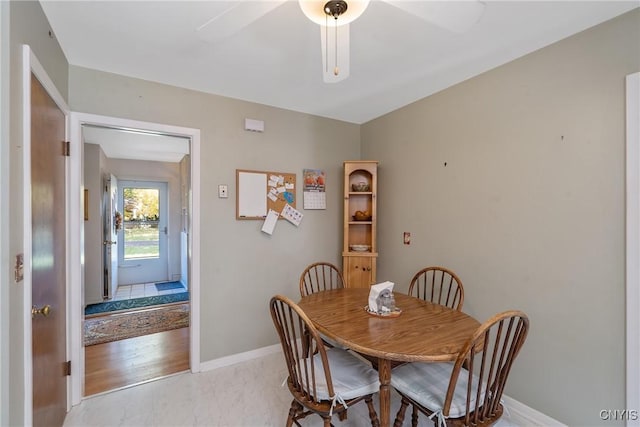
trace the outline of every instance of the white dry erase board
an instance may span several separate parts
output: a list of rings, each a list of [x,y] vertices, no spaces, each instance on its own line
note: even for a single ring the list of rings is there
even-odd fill
[[[296,207],[296,177],[295,173],[272,172],[265,171],[244,170],[236,169],[236,219],[241,220],[264,220],[269,209],[273,210],[280,213],[288,203],[294,208]]]

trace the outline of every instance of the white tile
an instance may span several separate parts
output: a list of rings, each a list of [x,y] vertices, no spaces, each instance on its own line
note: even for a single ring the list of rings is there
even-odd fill
[[[117,287],[115,294],[113,298],[114,300],[118,300],[129,299],[130,297],[131,290],[131,286],[127,285],[122,285]]]

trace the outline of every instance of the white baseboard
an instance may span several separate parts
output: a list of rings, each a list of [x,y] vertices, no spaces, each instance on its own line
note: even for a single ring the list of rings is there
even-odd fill
[[[566,425],[532,408],[504,394],[502,397],[504,407],[511,415],[525,421],[527,426],[561,427],[562,426],[566,427]]]
[[[232,365],[254,359],[282,351],[282,348],[280,344],[276,344],[270,346],[228,356],[200,363],[200,371],[206,371]]]
[[[508,396],[503,395],[504,405],[511,415],[525,421],[527,426],[561,427],[566,425]],[[283,350],[279,344],[269,346],[204,362],[200,364],[200,371],[208,371],[244,362],[280,352]]]

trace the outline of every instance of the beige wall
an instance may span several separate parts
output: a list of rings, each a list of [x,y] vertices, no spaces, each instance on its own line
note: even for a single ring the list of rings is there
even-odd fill
[[[362,157],[380,160],[379,195],[379,280],[392,280],[405,290],[412,273],[425,265],[445,265],[457,271],[465,284],[465,311],[481,319],[509,308],[523,309],[531,317],[531,332],[510,379],[507,395],[570,425],[600,425],[599,410],[624,408],[624,298],[624,76],[640,70],[640,12],[636,10],[377,119],[362,126]],[[411,246],[402,245],[402,231],[412,232]]]
[[[84,301],[85,305],[102,301],[103,279],[103,270],[102,249],[103,235],[102,212],[102,175],[106,157],[98,144],[84,144],[84,187],[88,194],[88,219],[83,222],[84,232]]]
[[[269,298],[278,292],[298,299],[298,277],[306,265],[319,259],[339,263],[341,251],[341,177],[343,160],[359,158],[360,140],[359,126],[275,108],[72,66],[70,70],[70,102],[72,110],[76,111],[201,129],[201,306],[201,360],[205,361],[274,344],[276,337],[267,307]],[[301,174],[303,168],[324,168],[327,173],[327,210],[303,211],[304,217],[299,229],[282,219],[278,224],[272,237],[261,232],[262,221],[236,221],[235,216],[235,172],[236,168],[290,172],[296,173],[298,206],[302,209]],[[265,133],[255,133],[244,131],[244,118],[265,120]],[[229,198],[220,200],[217,196],[218,184],[228,184]]]
[[[9,240],[9,259],[14,259],[15,255],[23,252],[23,214],[22,203],[23,197],[22,164],[23,160],[22,113],[22,44],[28,44],[64,99],[67,99],[68,64],[56,39],[48,36],[50,27],[38,1],[13,1],[8,4],[3,3],[3,13],[9,13],[10,37],[9,67],[10,91],[10,128],[8,141],[3,137],[3,156],[8,145],[9,161],[9,198],[11,206],[9,213],[8,237],[2,236],[3,241]],[[9,304],[1,307],[9,310],[9,378],[3,376],[1,380],[4,391],[11,384],[8,390],[8,405],[4,399],[0,408],[3,420],[8,418],[10,425],[23,425],[23,410],[25,399],[23,374],[24,370],[24,341],[23,282],[15,284],[10,269],[2,269],[1,285],[9,287]],[[14,265],[13,262],[1,265]],[[3,333],[2,340],[6,339]]]

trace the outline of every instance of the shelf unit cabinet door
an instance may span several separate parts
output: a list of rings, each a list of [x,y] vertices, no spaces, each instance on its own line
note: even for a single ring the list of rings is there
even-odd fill
[[[376,268],[376,257],[367,257],[349,256],[344,258],[343,274],[346,282],[346,287],[357,288],[369,288],[371,284],[375,284]]]

